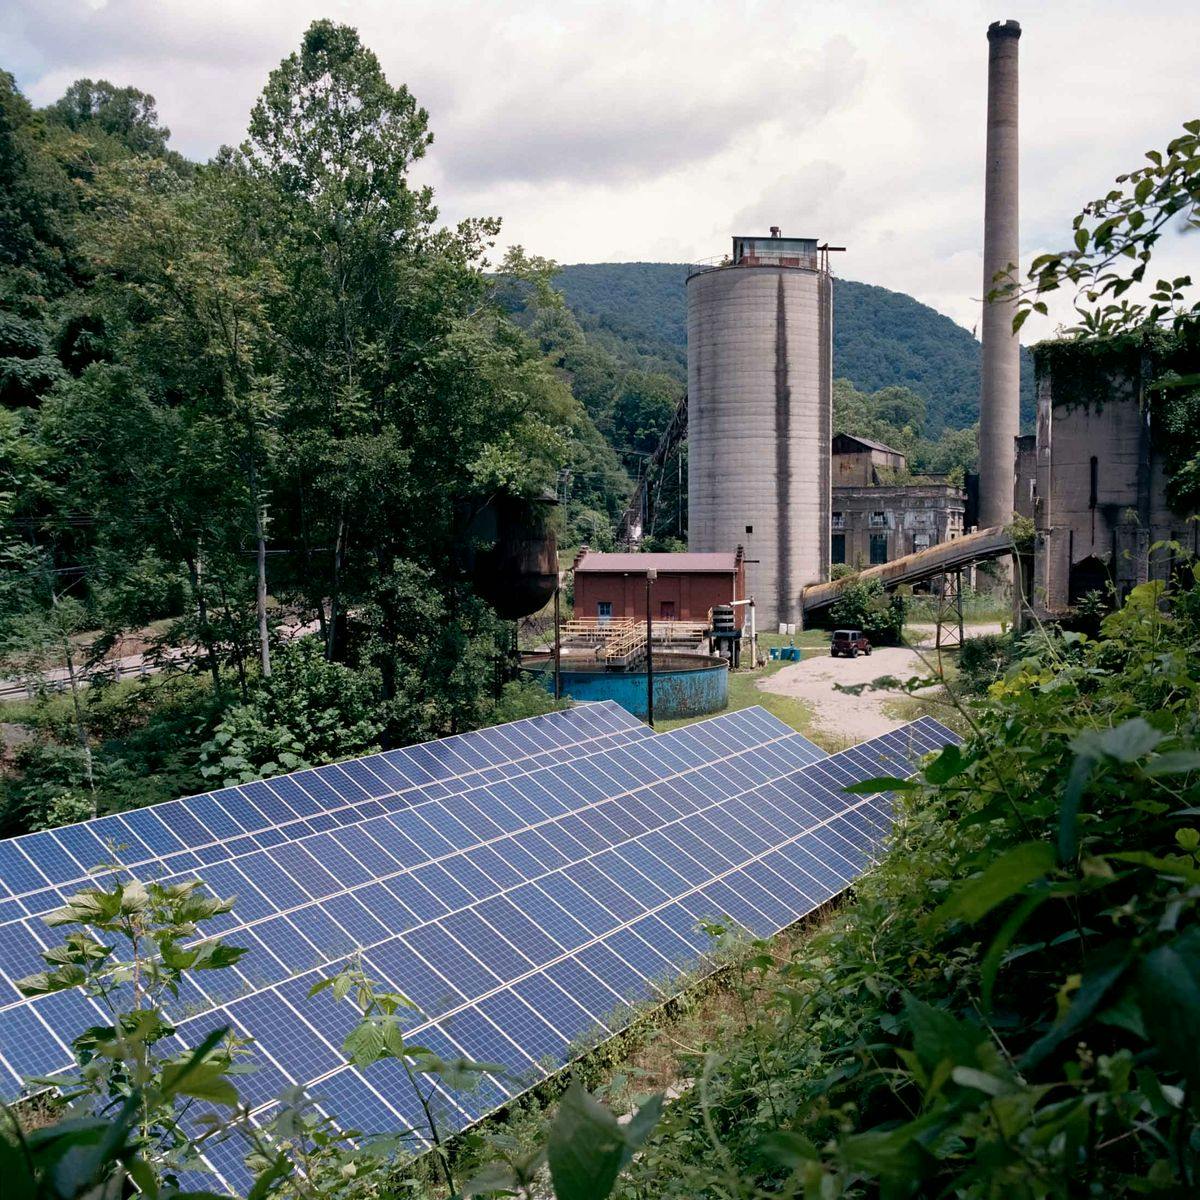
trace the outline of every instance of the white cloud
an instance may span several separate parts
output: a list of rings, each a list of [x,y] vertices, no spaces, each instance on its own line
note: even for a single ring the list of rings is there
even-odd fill
[[[270,69],[295,48],[308,21],[323,15],[355,24],[394,82],[406,82],[430,112],[436,143],[420,174],[436,185],[444,219],[479,213],[504,217],[504,239],[565,262],[702,258],[721,252],[734,225],[771,224],[849,246],[837,265],[840,274],[911,293],[970,327],[976,323],[981,291],[982,167],[987,23],[1009,15],[1022,21],[1022,229],[1025,256],[1065,241],[1072,213],[1188,119],[1200,12],[1190,0],[1161,0],[1133,8],[1116,0],[1015,0],[1004,13],[970,0],[922,4],[701,0],[491,0],[325,0],[7,0],[0,11],[6,65],[35,102],[50,102],[78,76],[106,77],[151,91],[179,149],[198,158],[242,137],[248,112]],[[1186,270],[1177,238],[1163,244],[1163,272]]]

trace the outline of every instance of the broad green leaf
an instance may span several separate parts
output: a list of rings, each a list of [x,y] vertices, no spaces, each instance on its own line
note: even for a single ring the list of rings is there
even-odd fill
[[[1141,1011],[1148,1035],[1158,1047],[1165,1063],[1182,1074],[1193,1091],[1200,1087],[1200,959],[1196,938],[1184,935],[1171,944],[1159,947],[1146,955],[1138,967],[1137,976]]]
[[[660,1119],[663,1100],[661,1095],[652,1096],[623,1128],[612,1113],[574,1081],[563,1095],[549,1136],[547,1154],[556,1200],[605,1200],[619,1175]]]
[[[913,789],[919,786],[918,782],[909,778],[891,777],[878,777],[873,779],[857,782],[843,787],[842,791],[847,794],[856,795],[866,795],[903,790]]]
[[[1077,754],[1096,759],[1106,757],[1125,763],[1133,763],[1149,754],[1163,739],[1163,734],[1156,730],[1142,717],[1136,717],[1108,730],[1088,730],[1079,734],[1072,742],[1072,748]]]
[[[957,1065],[977,1065],[976,1048],[987,1038],[976,1025],[958,1019],[944,1010],[933,1006],[909,994],[905,999],[904,1008],[905,1019],[913,1035],[914,1049],[927,1070],[932,1071],[942,1060],[948,1060]]]
[[[997,906],[1019,892],[1028,884],[1042,877],[1054,867],[1054,850],[1047,842],[1030,842],[1016,846],[1002,854],[979,876],[964,882],[934,913],[931,918],[936,926],[958,918],[973,924]]]
[[[963,771],[969,764],[969,760],[965,759],[958,745],[952,743],[945,746],[935,759],[929,762],[924,769],[925,778],[932,784],[942,785]]]
[[[1021,1061],[1023,1067],[1032,1068],[1039,1064],[1063,1042],[1081,1028],[1122,979],[1134,961],[1134,954],[1126,943],[1109,943],[1093,955],[1072,1000],[1066,1016],[1028,1050]]]

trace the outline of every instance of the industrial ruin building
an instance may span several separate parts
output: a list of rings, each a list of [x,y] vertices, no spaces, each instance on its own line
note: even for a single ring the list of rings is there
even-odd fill
[[[747,584],[763,627],[800,620],[799,595],[804,584],[827,578],[829,555],[832,376],[832,291],[827,248],[808,238],[783,238],[775,227],[769,237],[734,237],[731,255],[719,263],[694,267],[687,278],[689,494],[689,550],[716,553],[738,544],[746,546]]]
[[[1162,542],[1174,541],[1194,553],[1200,553],[1200,528],[1192,514],[1174,512],[1168,500],[1167,443],[1155,414],[1155,405],[1165,402],[1146,386],[1171,366],[1183,373],[1196,370],[1195,361],[1171,363],[1147,342],[1125,338],[1100,348],[1094,344],[1044,343],[1034,349],[1038,383],[1036,451],[1031,457],[1027,439],[1016,438],[1015,503],[1032,515],[1035,526],[1031,607],[1040,617],[1060,616],[1093,594],[1108,604],[1121,602],[1135,585],[1153,578],[1167,579],[1177,555]]]
[[[646,571],[657,571],[652,590],[653,620],[707,623],[711,609],[747,599],[745,554],[740,544],[735,551],[707,553],[599,553],[582,546],[574,561],[574,615],[601,621],[646,618]],[[736,627],[741,629],[744,606],[734,607]]]
[[[879,565],[963,535],[967,494],[944,476],[929,475],[907,482],[907,459],[904,453],[875,441],[839,433],[832,441],[832,464],[831,563],[846,563],[857,569]]]

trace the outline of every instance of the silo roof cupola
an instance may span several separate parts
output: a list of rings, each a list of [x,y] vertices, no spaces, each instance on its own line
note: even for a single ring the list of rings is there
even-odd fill
[[[818,243],[816,238],[799,238],[783,237],[778,226],[771,226],[769,236],[733,236],[731,264],[735,266],[786,266],[817,270],[819,266]]]

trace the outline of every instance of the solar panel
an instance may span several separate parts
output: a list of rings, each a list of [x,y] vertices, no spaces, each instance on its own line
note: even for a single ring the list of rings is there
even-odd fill
[[[95,879],[91,872],[114,861],[145,876],[150,863],[161,875],[198,868],[291,839],[347,826],[395,807],[397,801],[451,796],[474,786],[595,751],[648,738],[652,732],[613,702],[605,701],[404,748],[217,791],[0,842],[0,921],[49,911],[80,886]]]
[[[243,993],[257,990],[320,964],[328,965],[391,932],[418,926],[582,858],[610,840],[647,828],[654,819],[655,783],[667,777],[697,776],[719,756],[741,755],[770,738],[791,763],[810,762],[822,752],[765,712],[721,717],[641,743],[636,757],[619,747],[513,777],[507,805],[496,794],[500,785],[478,786],[460,795],[429,799],[402,797],[404,806],[333,834],[302,834],[291,841],[175,875],[154,875],[167,880],[200,876],[215,893],[239,897],[232,913],[210,924],[209,933],[233,934],[252,951],[242,966],[185,986],[176,1013],[205,1013]],[[39,921],[29,918],[0,926],[0,996],[0,1046],[18,993],[16,980],[40,968],[40,953],[54,936]],[[35,1040],[38,1073],[48,1073],[67,1062],[65,1047],[54,1032]],[[542,921],[571,920],[545,897],[529,897],[549,904]],[[101,1018],[90,1000],[78,998],[89,1015],[83,1026]],[[34,1013],[46,1013],[50,997],[34,1002]],[[47,1021],[50,1029],[82,1026]],[[330,856],[341,853],[336,870]],[[12,1035],[21,1041],[23,1025]]]
[[[290,1082],[309,1084],[334,1118],[358,1129],[396,1129],[415,1120],[416,1104],[403,1074],[373,1067],[364,1075],[344,1065],[339,1046],[355,1015],[348,1002],[305,998],[309,986],[355,950],[370,975],[412,997],[422,1011],[410,1023],[419,1044],[506,1065],[507,1072],[468,1094],[439,1089],[445,1129],[461,1129],[568,1061],[589,1040],[605,1037],[628,1022],[631,1004],[669,995],[681,970],[704,969],[707,940],[696,928],[704,918],[731,919],[758,937],[784,928],[846,887],[867,866],[891,823],[886,797],[847,797],[839,790],[849,780],[911,772],[917,757],[954,737],[928,719],[831,758],[760,709],[750,709],[516,776],[505,790],[485,784],[361,820],[351,828],[359,840],[336,865],[311,849],[313,833],[253,853],[253,870],[238,873],[253,895],[214,879],[214,891],[240,893],[225,930],[251,951],[235,971],[216,972],[200,986],[190,980],[176,1012],[182,1042],[195,1043],[207,1029],[226,1024],[256,1039],[262,1069],[238,1080],[246,1102],[263,1112]],[[0,1011],[0,1035],[8,1093],[23,1073],[48,1073],[66,1066],[67,1050],[51,1029],[82,1029],[89,1020],[52,1021],[41,1001],[13,1001]],[[0,962],[10,979],[28,972],[29,935],[44,946],[42,933],[25,922],[0,928]],[[211,1166],[226,1185],[240,1184],[239,1165],[217,1149]],[[405,837],[406,857],[373,826],[381,819]],[[193,872],[210,880],[212,866]],[[217,867],[237,871],[237,859]]]

